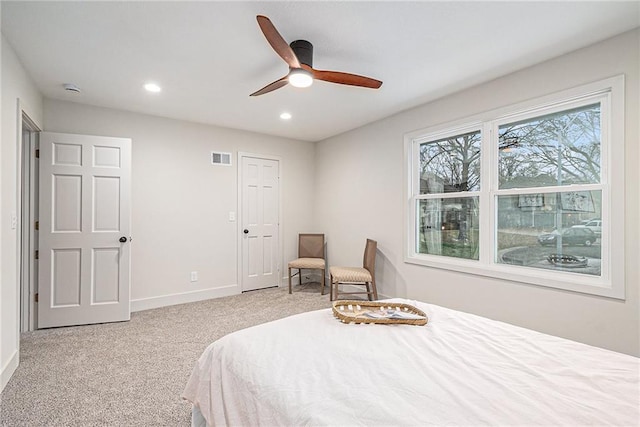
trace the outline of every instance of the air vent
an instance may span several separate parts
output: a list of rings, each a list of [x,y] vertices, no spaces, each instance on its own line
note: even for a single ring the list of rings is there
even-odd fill
[[[231,161],[232,155],[231,153],[223,152],[211,152],[211,163],[214,165],[218,165],[231,166]]]

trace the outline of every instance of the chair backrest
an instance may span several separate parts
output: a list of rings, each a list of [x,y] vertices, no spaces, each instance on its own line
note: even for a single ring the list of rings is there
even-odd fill
[[[320,258],[324,259],[324,234],[313,234],[307,233],[305,234],[299,234],[299,238],[298,255],[299,258]]]
[[[368,238],[365,247],[363,263],[363,267],[368,270],[373,278],[375,273],[375,262],[377,246],[377,241],[369,239]]]

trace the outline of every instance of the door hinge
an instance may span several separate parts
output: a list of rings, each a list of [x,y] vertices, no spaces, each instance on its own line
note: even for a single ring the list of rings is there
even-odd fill
[[[39,230],[39,221],[35,221],[35,230]]]
[[[34,298],[34,300],[37,304],[39,301],[39,293],[35,293]]]
[[[36,260],[39,259],[39,252],[37,249],[35,252],[35,258]]]
[[[37,149],[35,151],[35,156],[36,158],[40,158],[40,151],[41,150]]]

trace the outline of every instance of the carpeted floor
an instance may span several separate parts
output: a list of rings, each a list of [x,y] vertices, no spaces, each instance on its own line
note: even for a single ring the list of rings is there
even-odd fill
[[[71,327],[43,330],[23,334],[20,349],[21,358],[19,367],[0,396],[0,422],[2,426],[190,426],[190,404],[179,398],[197,359],[209,343],[233,331],[302,312],[330,307],[329,295],[320,296],[319,285],[311,284],[297,287],[291,296],[284,287],[262,290],[229,297],[133,313],[129,322]]]

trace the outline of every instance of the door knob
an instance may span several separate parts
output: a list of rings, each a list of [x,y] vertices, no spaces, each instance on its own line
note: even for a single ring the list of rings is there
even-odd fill
[[[123,236],[119,238],[119,242],[123,243],[127,242],[127,238],[124,236]]]
[[[247,229],[245,229],[243,230],[244,234],[248,234],[249,232],[249,230]]]

